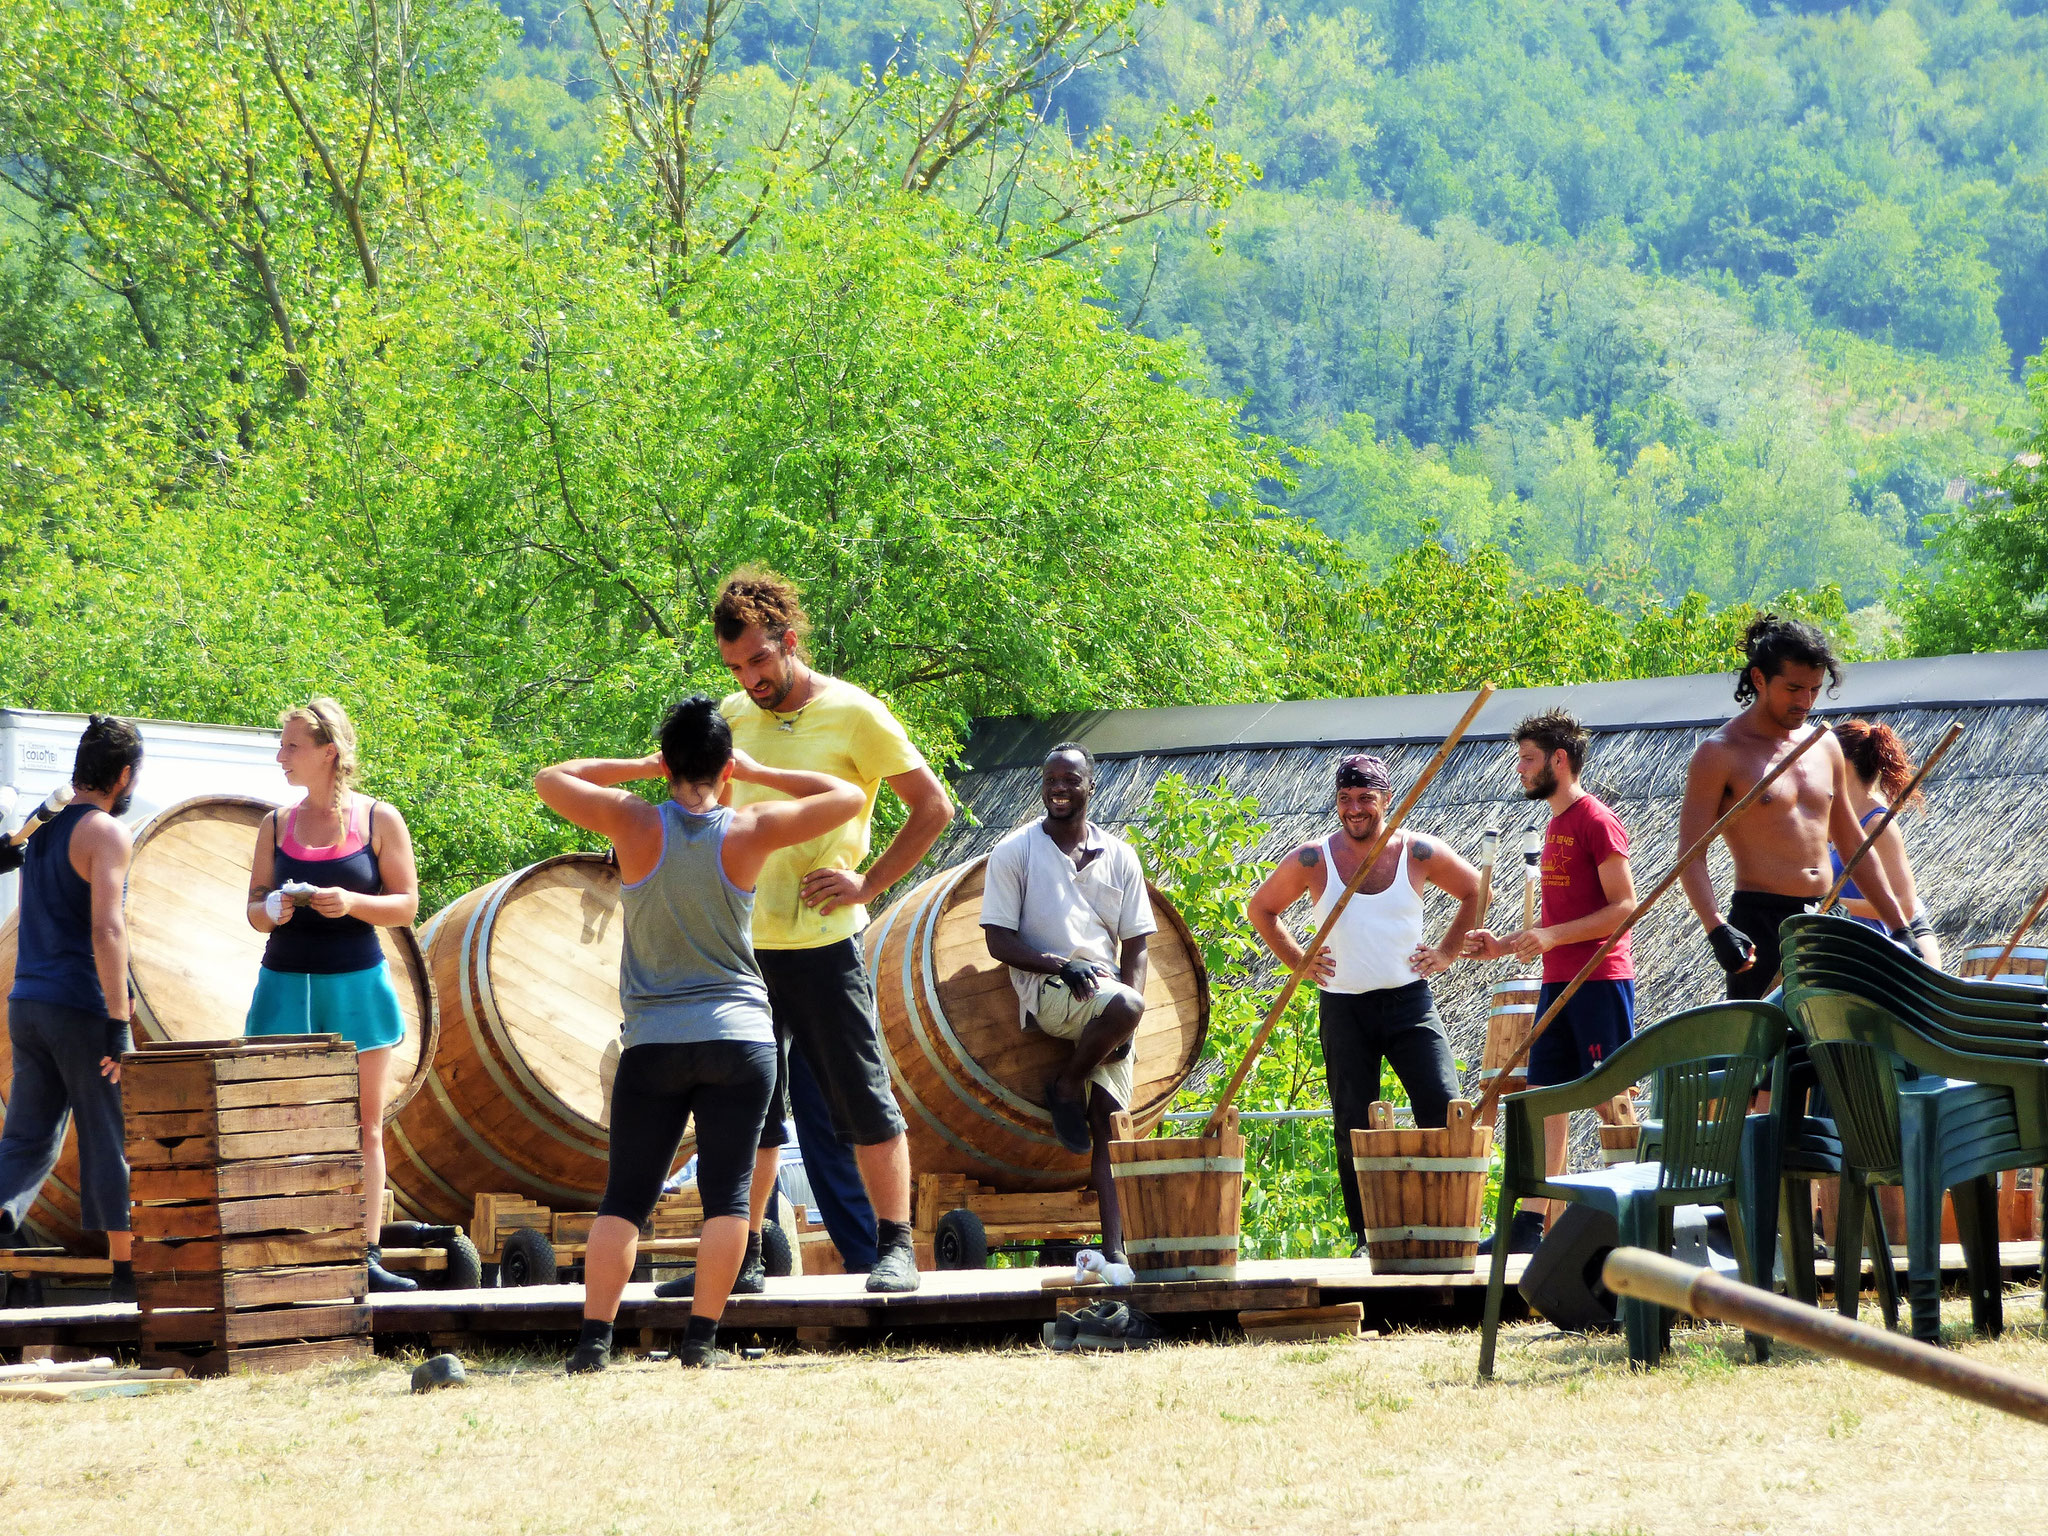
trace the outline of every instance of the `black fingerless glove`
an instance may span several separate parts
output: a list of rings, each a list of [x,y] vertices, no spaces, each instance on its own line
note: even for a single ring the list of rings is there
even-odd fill
[[[1093,968],[1086,962],[1076,959],[1069,959],[1062,966],[1058,974],[1071,993],[1077,996],[1082,996],[1092,989],[1095,974]]]
[[[1925,960],[1926,956],[1920,945],[1918,936],[1908,927],[1888,931],[1888,937],[1896,944],[1917,958]]]
[[[1727,974],[1734,975],[1746,968],[1755,958],[1755,947],[1748,937],[1725,921],[1708,935],[1715,958]]]
[[[19,845],[0,837],[0,876],[20,870],[24,861],[25,845]]]

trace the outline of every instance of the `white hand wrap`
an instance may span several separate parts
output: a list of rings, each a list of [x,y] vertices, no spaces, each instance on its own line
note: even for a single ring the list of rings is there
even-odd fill
[[[264,908],[266,915],[271,922],[276,923],[283,921],[284,902],[285,898],[281,890],[273,890],[265,897]]]

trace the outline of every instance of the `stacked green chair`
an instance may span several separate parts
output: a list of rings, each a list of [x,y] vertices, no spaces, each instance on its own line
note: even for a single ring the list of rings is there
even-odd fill
[[[1907,1204],[1908,1292],[1914,1337],[1931,1342],[1939,1339],[1941,1204],[1949,1191],[1968,1265],[1973,1325],[1995,1335],[2003,1322],[1994,1176],[2006,1170],[2048,1164],[2048,1031],[2012,997],[1978,996],[1878,938],[1845,919],[1811,916],[1789,920],[1783,934],[1786,1004],[1801,1032],[1840,1134],[1846,1173],[1838,1247],[1855,1252],[1866,1184],[1903,1185]],[[1854,1316],[1856,1281],[1837,1278],[1837,1307]]]
[[[1588,1205],[1614,1216],[1623,1242],[1665,1253],[1673,1246],[1673,1208],[1687,1204],[1719,1205],[1725,1211],[1742,1279],[1757,1283],[1746,1218],[1754,1206],[1752,1162],[1741,1153],[1749,1099],[1779,1064],[1794,1034],[1782,1010],[1768,1003],[1732,1002],[1682,1011],[1642,1031],[1590,1074],[1571,1083],[1512,1094],[1504,1099],[1504,1165],[1494,1231],[1507,1233],[1522,1199],[1544,1198]],[[1661,1120],[1659,1157],[1580,1175],[1545,1177],[1542,1126],[1548,1116],[1593,1108],[1647,1077],[1653,1078]],[[1632,1363],[1655,1364],[1663,1350],[1669,1316],[1650,1303],[1623,1297],[1620,1309]],[[1496,1243],[1486,1298],[1479,1374],[1491,1377],[1506,1281],[1507,1244]],[[1753,1335],[1750,1342],[1759,1361],[1766,1357],[1767,1340]]]

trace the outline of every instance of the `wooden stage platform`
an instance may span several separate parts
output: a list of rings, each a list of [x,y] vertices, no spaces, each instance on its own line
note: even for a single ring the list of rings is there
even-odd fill
[[[1070,1271],[1042,1269],[927,1272],[919,1292],[898,1296],[870,1295],[857,1275],[771,1279],[766,1295],[733,1297],[726,1314],[724,1332],[851,1344],[962,1331],[1030,1336],[1060,1309],[1108,1292],[1102,1287],[1056,1283]],[[1459,1327],[1478,1322],[1487,1275],[1374,1275],[1364,1260],[1311,1259],[1244,1262],[1233,1281],[1138,1285],[1115,1293],[1147,1312],[1196,1328],[1206,1321],[1230,1329],[1239,1311],[1307,1308],[1359,1301],[1367,1328],[1394,1326]],[[581,1316],[582,1288],[576,1284],[526,1288],[420,1292],[370,1297],[373,1331],[381,1343],[458,1349],[576,1334]],[[13,1357],[24,1348],[132,1348],[138,1340],[137,1312],[132,1303],[0,1309],[0,1352]],[[620,1341],[650,1344],[657,1336],[681,1330],[688,1318],[688,1300],[660,1300],[645,1283],[629,1286],[617,1323]],[[2034,1243],[2008,1243],[2000,1255],[2009,1281],[2040,1277],[2040,1248]],[[1961,1249],[1944,1248],[1945,1268],[1961,1273]],[[1526,1261],[1516,1256],[1508,1269],[1512,1288]],[[1521,1302],[1511,1288],[1509,1306],[1520,1316]]]

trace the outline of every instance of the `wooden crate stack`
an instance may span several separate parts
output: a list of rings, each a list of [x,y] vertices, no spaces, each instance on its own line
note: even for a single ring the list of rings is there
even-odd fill
[[[179,1366],[196,1375],[288,1368],[369,1354],[363,1179],[355,1051],[334,1035],[151,1044],[123,1058],[122,1084],[131,1187],[143,1365]]]

